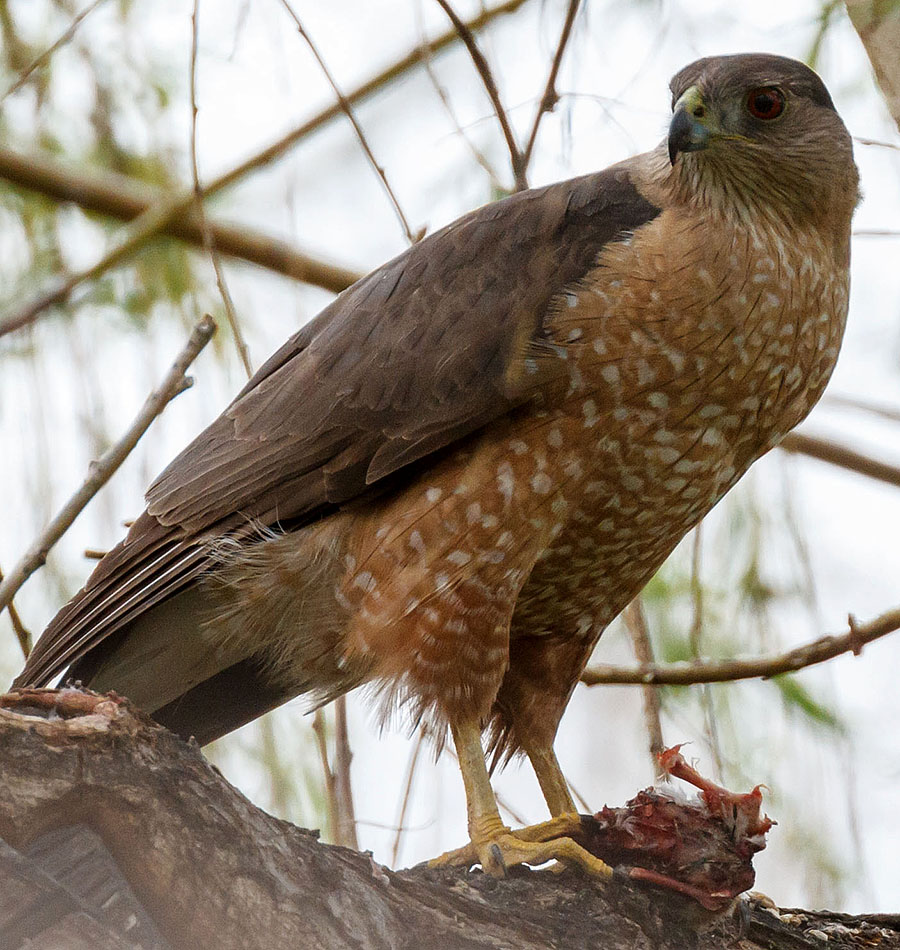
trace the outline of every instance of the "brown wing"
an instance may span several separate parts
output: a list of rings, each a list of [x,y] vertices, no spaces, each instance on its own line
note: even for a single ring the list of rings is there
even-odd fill
[[[114,631],[190,583],[209,563],[204,541],[214,536],[250,530],[247,523],[300,523],[365,491],[370,485],[461,438],[531,397],[553,372],[553,349],[541,343],[550,300],[590,270],[602,246],[645,224],[659,213],[631,184],[626,163],[600,173],[511,196],[473,212],[426,239],[355,284],[287,342],[261,368],[225,412],[191,443],[149,488],[147,509],[122,543],[100,563],[84,589],[53,619],[16,683],[47,683]]]

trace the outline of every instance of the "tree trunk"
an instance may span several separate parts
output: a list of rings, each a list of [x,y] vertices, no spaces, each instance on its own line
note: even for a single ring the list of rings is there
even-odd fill
[[[643,888],[628,879],[601,886],[570,870],[561,874],[517,869],[500,882],[476,872],[416,868],[396,874],[375,863],[369,855],[318,843],[316,835],[264,814],[227,783],[192,744],[184,743],[118,698],[65,690],[11,694],[0,699],[0,839],[0,945],[4,948],[156,950],[167,948],[321,948],[325,950],[438,947],[442,950],[576,948],[686,950],[750,950],[756,948],[858,947],[900,948],[900,917],[853,918],[835,914],[782,913],[757,901],[742,901],[738,913],[713,915],[682,895]]]

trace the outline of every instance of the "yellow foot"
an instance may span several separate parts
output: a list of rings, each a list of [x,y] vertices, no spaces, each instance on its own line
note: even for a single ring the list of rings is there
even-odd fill
[[[519,864],[538,865],[554,860],[563,866],[577,866],[591,876],[606,880],[612,879],[613,870],[604,862],[586,850],[568,835],[580,827],[580,817],[574,814],[560,816],[543,823],[512,831],[497,819],[485,821],[472,830],[472,841],[464,847],[444,853],[428,862],[431,867],[471,866],[479,863],[486,874],[496,877],[503,877],[509,867]]]

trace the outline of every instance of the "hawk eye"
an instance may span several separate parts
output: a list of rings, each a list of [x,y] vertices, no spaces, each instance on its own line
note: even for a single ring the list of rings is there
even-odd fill
[[[747,109],[754,118],[766,120],[774,119],[782,114],[785,103],[784,94],[776,87],[761,87],[751,90],[747,96],[746,103]]]

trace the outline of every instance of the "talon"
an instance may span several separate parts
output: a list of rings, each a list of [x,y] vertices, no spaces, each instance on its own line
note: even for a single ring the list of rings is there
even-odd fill
[[[503,853],[498,843],[494,842],[490,845],[490,869],[484,869],[493,876],[505,877],[507,869],[504,859]]]
[[[571,826],[572,815],[515,831],[505,831],[495,837],[472,843],[455,851],[448,852],[429,862],[431,867],[465,866],[480,863],[485,873],[495,877],[504,877],[508,868],[517,864],[539,865],[555,860],[552,870],[558,872],[572,866],[579,868],[592,877],[609,880],[613,877],[613,870],[604,862],[586,850],[570,837],[553,835],[562,827]]]

